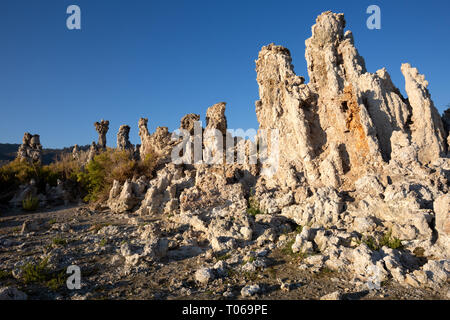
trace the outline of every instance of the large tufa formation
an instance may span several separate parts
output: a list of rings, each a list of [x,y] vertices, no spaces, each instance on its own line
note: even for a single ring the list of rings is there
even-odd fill
[[[127,151],[132,151],[134,150],[134,146],[130,143],[129,138],[130,127],[127,125],[121,125],[119,129],[117,136],[117,149],[122,151],[129,150]]]
[[[98,133],[99,136],[97,146],[98,144],[98,148],[105,150],[106,148],[106,135],[109,129],[109,122],[107,119],[106,121],[102,119],[100,122],[95,122],[94,124],[95,128]]]
[[[431,100],[424,77],[408,64],[404,64],[401,68],[406,80],[406,90],[410,99],[405,99],[393,84],[386,70],[382,69],[373,74],[366,71],[364,60],[354,46],[353,37],[350,31],[344,32],[345,22],[343,14],[325,12],[318,17],[312,29],[312,37],[306,40],[306,57],[310,82],[305,85],[303,77],[295,75],[288,50],[280,46],[270,45],[263,47],[256,62],[257,79],[259,86],[260,100],[256,102],[256,112],[261,129],[280,129],[280,166],[273,183],[282,187],[294,188],[299,185],[340,187],[351,188],[358,178],[372,171],[380,171],[395,156],[402,154],[393,149],[398,143],[398,139],[403,140],[403,151],[417,149],[417,159],[424,164],[445,155],[447,148],[446,137],[440,117]]]
[[[23,139],[22,143],[18,150],[17,157],[18,159],[27,161],[32,162],[41,162],[42,158],[42,146],[40,143],[40,136],[36,134],[32,135],[29,133],[25,133]]]
[[[237,157],[237,149],[243,146],[247,157],[255,146],[253,141],[235,138],[236,147],[220,146],[220,138],[228,138],[225,103],[215,104],[207,110],[205,130],[199,123],[200,115],[189,114],[182,118],[180,128],[192,135],[181,142],[201,145],[200,161],[190,165],[171,163],[157,166],[155,178],[148,181],[143,178],[131,180],[122,185],[115,181],[107,205],[116,213],[136,211],[141,214],[170,214],[170,221],[178,226],[189,227],[196,238],[189,237],[189,243],[205,239],[214,253],[220,256],[239,247],[244,251],[260,250],[269,252],[278,245],[286,245],[286,236],[296,224],[304,227],[291,246],[292,251],[307,255],[299,267],[319,270],[323,267],[355,275],[355,283],[366,282],[376,275],[379,282],[391,278],[400,283],[413,286],[438,288],[446,284],[450,269],[450,198],[448,194],[450,175],[450,162],[447,157],[450,111],[446,111],[441,119],[432,102],[424,77],[408,64],[403,64],[401,70],[405,77],[407,98],[403,97],[384,68],[374,73],[367,72],[364,61],[355,48],[351,31],[344,32],[345,22],[343,15],[326,11],[318,17],[310,39],[306,40],[306,57],[310,82],[306,84],[304,78],[295,74],[289,50],[272,44],[263,47],[256,62],[260,99],[256,103],[256,113],[260,125],[257,139],[258,149],[266,147],[258,143],[267,133],[268,154],[278,149],[278,168],[273,176],[264,174],[273,162],[208,164],[204,161],[222,151]],[[167,128],[159,128],[152,135],[147,130],[147,119],[140,119],[141,159],[149,154],[166,155],[179,140],[171,141]],[[241,265],[242,272],[265,266],[263,259],[257,256],[255,261]],[[272,140],[271,129],[278,134],[278,140]],[[169,250],[168,257],[184,250]],[[411,254],[416,252],[428,258],[424,260]],[[401,239],[402,251],[398,246],[394,238]],[[186,154],[194,153],[192,149],[186,148]],[[218,140],[207,135],[212,131]],[[195,254],[202,251],[193,245]]]

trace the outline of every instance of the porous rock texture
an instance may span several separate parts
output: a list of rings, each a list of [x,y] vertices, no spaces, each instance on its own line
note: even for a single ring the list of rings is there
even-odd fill
[[[34,135],[28,133],[24,133],[23,141],[18,150],[17,155],[17,159],[24,160],[30,162],[42,162],[42,146],[40,143],[40,136],[36,134]]]
[[[129,138],[130,127],[127,125],[121,125],[117,134],[117,149],[123,151],[127,150],[128,151],[132,151],[134,150],[134,146],[130,143]]]
[[[173,147],[174,143],[172,140],[172,136],[167,127],[157,127],[155,132],[151,135],[147,127],[148,123],[148,118],[141,118],[138,124],[139,130],[139,134],[141,141],[141,145],[139,151],[141,160],[145,160],[147,156],[152,155],[158,158],[163,163],[170,161],[170,153]]]
[[[384,68],[372,73],[366,70],[365,63],[355,47],[352,33],[345,30],[345,16],[327,11],[321,14],[312,28],[312,36],[306,40],[306,57],[310,82],[295,74],[289,49],[271,43],[262,48],[255,63],[260,98],[256,103],[256,113],[259,124],[258,141],[268,134],[268,154],[276,154],[275,162],[204,162],[223,152],[236,161],[241,147],[249,157],[258,142],[232,137],[235,146],[225,145],[229,137],[224,102],[213,105],[206,111],[206,128],[201,130],[202,162],[183,164],[170,163],[170,152],[181,140],[172,138],[167,128],[160,127],[151,135],[147,128],[148,119],[139,119],[139,134],[141,138],[140,158],[152,153],[164,159],[157,167],[154,179],[128,182],[122,185],[115,181],[107,204],[114,213],[134,212],[144,215],[168,214],[172,223],[190,228],[193,237],[191,246],[205,241],[214,253],[221,254],[240,248],[256,246],[265,252],[272,250],[297,228],[304,228],[292,238],[291,251],[306,256],[298,268],[319,270],[325,268],[353,274],[356,282],[363,281],[372,289],[388,278],[407,286],[438,288],[446,286],[449,273],[449,196],[450,163],[448,155],[449,110],[441,118],[433,103],[424,76],[408,64],[401,65],[408,97],[402,95]],[[181,121],[180,128],[194,135],[199,115],[189,113]],[[244,271],[267,267],[265,260],[259,256],[255,260],[240,267]],[[208,283],[215,273],[208,268],[197,273],[198,281]],[[277,166],[273,175],[264,170],[273,164]],[[205,134],[209,129],[215,132],[216,140]]]
[[[109,121],[107,120],[103,120],[103,119],[99,122],[95,122],[94,124],[95,128],[98,133],[99,137],[98,138],[98,142],[97,144],[99,148],[105,150],[107,141],[106,140],[106,135],[109,129]]]
[[[92,142],[92,143],[88,152],[87,161],[88,162],[92,161],[97,154],[99,154],[100,150],[98,146],[95,142]]]

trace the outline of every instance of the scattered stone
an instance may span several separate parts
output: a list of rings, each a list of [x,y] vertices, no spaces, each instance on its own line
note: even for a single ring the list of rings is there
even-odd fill
[[[106,148],[106,135],[109,129],[109,121],[106,120],[106,121],[102,119],[100,122],[95,122],[94,124],[95,128],[98,133],[99,136],[97,145],[99,149],[105,150]]]
[[[5,288],[0,288],[0,300],[27,300],[27,294],[18,290],[17,288],[13,287],[3,287]]]

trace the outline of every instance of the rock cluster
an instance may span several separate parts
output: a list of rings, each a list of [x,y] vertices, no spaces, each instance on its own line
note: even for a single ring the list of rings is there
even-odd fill
[[[33,179],[27,184],[19,185],[19,189],[8,203],[13,207],[23,207],[23,201],[27,199],[36,198],[39,202],[39,207],[44,207],[47,205],[68,205],[69,201],[74,201],[75,197],[71,189],[67,184],[67,182],[64,182],[58,179],[57,181],[57,185],[53,187],[47,184],[44,191],[42,192],[40,194],[35,180]]]
[[[24,133],[23,141],[17,152],[17,158],[21,160],[32,162],[41,162],[42,158],[42,146],[40,143],[40,136],[36,134],[32,135],[29,133]]]
[[[303,77],[295,75],[289,50],[272,44],[262,48],[256,63],[257,77],[261,99],[256,102],[256,111],[261,129],[280,129],[280,163],[273,184],[294,189],[302,185],[319,187],[324,186],[351,189],[357,179],[373,171],[382,172],[390,160],[398,160],[404,163],[411,159],[417,160],[424,165],[446,154],[447,150],[446,136],[441,119],[430,97],[424,77],[408,64],[403,64],[401,69],[405,77],[408,99],[404,98],[392,82],[386,70],[382,69],[373,74],[366,71],[364,60],[354,46],[352,32],[344,32],[345,22],[343,15],[326,12],[318,17],[312,29],[312,37],[306,40],[306,55],[310,83],[305,84]]]
[[[194,164],[172,164],[159,167],[156,178],[145,183],[129,182],[122,186],[115,182],[108,204],[113,212],[127,212],[136,210],[141,214],[174,213],[173,221],[181,225],[188,225],[209,242],[213,251],[220,255],[253,242],[261,244],[272,243],[284,232],[291,230],[292,224],[304,226],[292,245],[292,251],[310,256],[302,266],[321,266],[340,271],[350,271],[365,281],[369,281],[375,272],[381,281],[390,277],[399,282],[417,286],[442,285],[443,275],[448,274],[449,242],[449,199],[448,194],[450,163],[447,157],[449,124],[448,112],[441,118],[433,104],[424,76],[408,64],[402,64],[401,70],[405,78],[407,98],[403,97],[384,68],[372,74],[366,70],[365,63],[355,47],[352,33],[345,30],[344,15],[326,12],[318,16],[310,38],[306,40],[306,57],[310,82],[295,74],[289,50],[273,44],[263,47],[256,61],[256,68],[260,99],[256,103],[256,112],[260,127],[258,135],[265,131],[278,130],[278,146],[271,142],[268,147],[269,152],[278,149],[278,168],[273,176],[262,175],[265,164],[232,163],[218,162],[215,166],[204,162],[210,156],[223,152],[235,154],[240,143],[248,150],[256,145],[249,140],[235,139],[237,146],[226,147],[227,127],[224,103],[219,103],[206,110],[206,127],[197,132],[203,134],[209,129],[217,130],[219,139],[203,135],[201,161]],[[166,128],[158,128],[152,136],[147,130],[147,119],[141,119],[139,123],[141,142],[141,159],[151,152],[166,157],[175,144]],[[181,121],[180,128],[193,135],[200,116],[188,113]],[[197,272],[199,281],[206,282],[215,274],[209,270],[202,270]],[[433,258],[425,264],[411,253],[418,250]],[[388,241],[401,240],[401,251]],[[256,217],[249,216],[249,208],[256,205]],[[378,247],[365,245],[371,241],[382,244]],[[255,262],[246,267],[257,266],[264,262]],[[194,143],[193,136],[187,142]]]

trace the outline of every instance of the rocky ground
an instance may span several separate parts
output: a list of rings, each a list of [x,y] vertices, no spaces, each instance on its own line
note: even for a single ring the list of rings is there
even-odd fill
[[[367,282],[359,281],[347,273],[337,272],[319,264],[305,268],[308,259],[314,259],[314,254],[306,259],[292,252],[289,246],[299,232],[294,230],[280,235],[277,241],[266,244],[256,241],[244,248],[233,249],[220,256],[215,253],[207,243],[193,241],[193,229],[173,222],[169,216],[142,217],[131,214],[113,214],[109,211],[92,211],[84,205],[67,208],[63,207],[30,214],[18,211],[12,212],[2,212],[0,219],[0,288],[14,287],[27,295],[28,299],[320,299],[324,296],[333,299],[448,299],[448,286],[438,289],[404,287],[390,280],[381,283],[380,288],[369,289]],[[54,280],[70,265],[80,266],[82,275],[82,287],[78,290],[68,290],[63,276],[59,282]],[[38,265],[45,259],[48,263],[31,274],[25,266]],[[157,236],[161,241],[149,249],[152,237]]]

